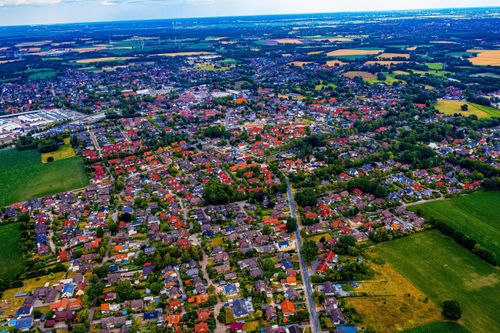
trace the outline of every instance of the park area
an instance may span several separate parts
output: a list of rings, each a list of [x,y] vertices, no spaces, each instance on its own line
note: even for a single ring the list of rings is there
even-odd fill
[[[436,105],[436,109],[440,112],[449,115],[460,114],[466,116],[475,115],[479,118],[500,117],[500,110],[490,107],[464,101],[454,100],[438,100]],[[462,105],[467,105],[467,111],[462,110]]]
[[[498,260],[500,257],[500,192],[496,191],[492,192],[479,192],[446,200],[441,200],[422,204],[409,207],[409,209],[419,214],[428,220],[433,218],[437,221],[445,223],[455,230],[459,231],[476,241],[482,247],[494,252]]]
[[[24,270],[24,263],[19,245],[21,238],[20,224],[16,223],[6,225],[0,226],[0,280],[4,281],[8,281]]]
[[[472,332],[498,332],[500,328],[500,318],[498,314],[497,302],[500,297],[500,275],[497,268],[489,265],[473,254],[436,230],[423,232],[377,245],[374,250],[374,254],[392,266],[437,305],[441,306],[445,300],[456,300],[461,304],[462,316],[460,323]],[[421,328],[413,332],[425,332],[429,330]]]
[[[35,150],[19,151],[11,149],[0,151],[0,189],[0,206],[4,206],[21,201],[84,187],[88,184],[88,179],[85,172],[82,159],[79,157],[73,157],[49,163],[41,163],[41,156],[39,152]]]

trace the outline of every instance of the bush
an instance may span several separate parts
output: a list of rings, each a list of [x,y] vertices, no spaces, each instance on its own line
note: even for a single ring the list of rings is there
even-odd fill
[[[49,156],[47,159],[47,162],[53,162],[54,161],[54,157],[53,156]]]
[[[443,302],[443,311],[442,313],[445,318],[452,320],[457,320],[461,318],[461,308],[459,302],[455,300],[448,300]]]

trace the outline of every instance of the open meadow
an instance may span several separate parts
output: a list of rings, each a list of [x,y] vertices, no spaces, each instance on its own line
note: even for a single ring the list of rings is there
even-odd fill
[[[358,313],[362,315],[363,319],[363,325],[373,327],[378,333],[390,333],[441,320],[441,312],[439,307],[427,298],[425,294],[414,286],[389,264],[378,265],[373,263],[369,266],[375,271],[375,276],[373,280],[365,281],[361,282],[360,287],[355,289],[355,293],[364,296],[350,297],[346,298],[346,303],[350,306],[355,308]]]
[[[438,100],[436,107],[437,110],[447,115],[461,114],[465,116],[475,115],[479,118],[500,117],[500,110],[490,107],[464,101],[452,100]],[[461,105],[468,104],[468,111],[461,111]]]
[[[70,143],[70,139],[69,138],[65,138],[64,140],[64,144],[60,146],[58,150],[53,152],[43,153],[41,155],[41,162],[44,163],[49,163],[49,158],[52,157],[54,162],[55,161],[62,160],[76,156],[76,154],[72,147]]]
[[[478,242],[482,248],[483,247],[495,253],[498,261],[500,257],[500,192],[479,192],[454,198],[446,200],[441,200],[422,204],[409,207],[409,209],[428,219],[433,218],[448,225],[454,229],[463,233]]]
[[[497,268],[487,264],[476,256],[436,230],[423,232],[377,245],[374,251],[379,257],[391,265],[423,292],[437,305],[441,305],[443,301],[453,299],[460,303],[462,310],[462,316],[461,323],[472,332],[498,332],[500,328],[500,318],[498,314],[497,302],[500,297],[500,274]]]
[[[23,271],[24,263],[19,245],[21,238],[21,232],[19,223],[14,223],[0,226],[0,279],[7,281]]]
[[[0,189],[0,206],[4,206],[17,202],[60,192],[81,188],[88,184],[88,179],[85,172],[81,157],[73,157],[62,160],[49,163],[41,163],[41,156],[39,152],[34,150],[23,151],[9,150],[0,151]]]
[[[405,333],[467,333],[469,332],[466,328],[461,325],[457,323],[451,322],[436,322],[427,324],[403,331]]]

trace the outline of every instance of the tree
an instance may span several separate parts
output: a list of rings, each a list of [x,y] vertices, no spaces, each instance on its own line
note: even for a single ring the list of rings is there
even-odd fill
[[[317,195],[314,189],[312,189],[308,188],[301,192],[296,195],[296,200],[298,204],[304,207],[309,206],[313,207],[317,205]]]
[[[262,234],[265,235],[271,235],[273,231],[273,230],[269,225],[265,225],[262,230]]]
[[[292,233],[296,231],[298,226],[297,223],[296,219],[292,218],[288,218],[286,224],[286,228],[288,233]]]
[[[318,250],[316,243],[311,240],[307,240],[302,247],[301,252],[302,256],[303,256],[307,263],[310,263],[317,258]]]
[[[468,111],[468,105],[467,104],[463,104],[462,106],[461,104],[461,111]]]
[[[457,320],[461,318],[461,308],[459,302],[455,300],[447,300],[443,302],[443,311],[442,313],[445,318],[452,320]]]
[[[102,227],[100,226],[96,228],[96,237],[101,238],[104,236],[104,231]]]

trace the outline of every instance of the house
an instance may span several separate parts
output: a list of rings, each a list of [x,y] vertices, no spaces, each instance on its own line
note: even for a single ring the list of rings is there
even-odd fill
[[[159,316],[159,315],[158,311],[151,311],[149,312],[145,312],[143,315],[143,321],[147,321],[158,320]]]
[[[15,328],[16,330],[24,332],[30,331],[31,328],[33,324],[33,317],[25,317],[17,320],[16,319]]]
[[[284,300],[281,304],[281,310],[283,314],[285,317],[293,315],[297,312],[296,311],[294,303],[288,300]]]
[[[236,318],[240,318],[247,317],[249,313],[246,302],[242,299],[238,298],[238,299],[233,300],[232,305],[232,310],[235,317]]]
[[[236,285],[234,284],[228,284],[224,286],[224,292],[226,296],[233,296],[238,294],[238,289]]]
[[[15,315],[16,318],[20,318],[30,316],[32,313],[33,307],[31,306],[21,306],[17,311]]]
[[[206,322],[196,323],[194,329],[195,333],[207,333],[209,332],[209,328],[207,323]]]

